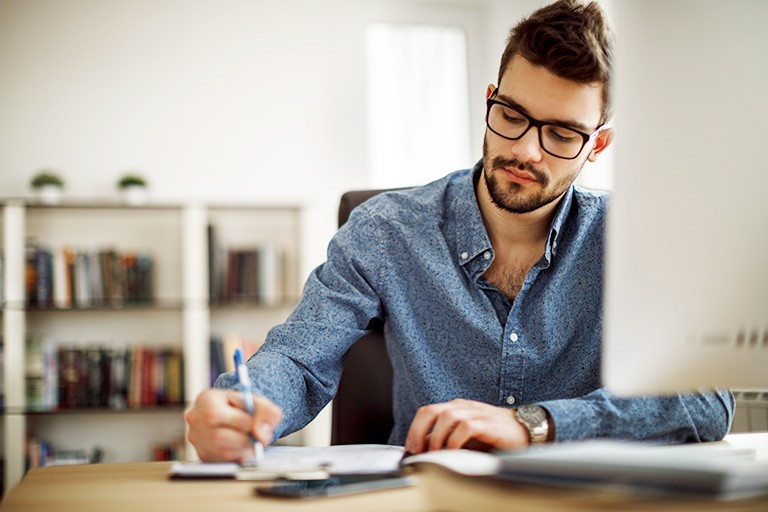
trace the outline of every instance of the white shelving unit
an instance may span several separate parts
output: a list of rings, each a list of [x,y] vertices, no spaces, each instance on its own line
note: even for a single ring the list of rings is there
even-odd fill
[[[30,430],[62,450],[101,448],[105,463],[150,460],[152,445],[184,435],[183,406],[130,409],[124,411],[81,409],[69,412],[33,412],[27,409],[25,386],[25,341],[28,336],[50,336],[58,344],[115,344],[181,348],[184,361],[184,395],[187,406],[199,392],[210,386],[209,342],[211,335],[241,334],[252,339],[263,339],[270,327],[286,318],[300,294],[301,207],[297,205],[149,205],[138,207],[109,203],[80,202],[49,206],[8,199],[2,205],[2,250],[4,258],[4,300],[1,321],[3,330],[5,407],[2,424],[5,490],[12,488],[25,473],[25,437]],[[153,255],[154,299],[152,305],[110,308],[31,309],[25,305],[25,244],[30,237],[52,248],[67,246],[93,249],[110,246],[123,250],[145,250]],[[284,298],[268,307],[257,303],[211,304],[208,295],[208,225],[213,224],[220,245],[249,247],[270,243],[284,253]]]

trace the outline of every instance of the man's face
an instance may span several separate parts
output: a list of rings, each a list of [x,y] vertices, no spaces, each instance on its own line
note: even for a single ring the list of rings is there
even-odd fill
[[[567,160],[546,153],[540,146],[538,128],[532,127],[519,140],[508,140],[486,129],[483,148],[484,176],[492,200],[496,206],[513,213],[527,213],[538,209],[560,198],[577,177],[587,160],[595,161],[597,154],[610,143],[609,129],[600,133],[588,142],[575,159]],[[602,86],[598,84],[581,84],[561,78],[540,67],[533,65],[521,56],[514,56],[504,73],[495,98],[538,120],[549,123],[568,126],[588,134],[596,129],[600,120],[602,105]],[[488,97],[495,91],[490,85],[487,92]]]

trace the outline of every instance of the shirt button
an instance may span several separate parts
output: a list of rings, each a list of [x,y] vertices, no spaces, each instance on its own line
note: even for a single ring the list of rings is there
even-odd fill
[[[510,405],[512,405],[514,404],[516,400],[514,396],[510,395],[507,397],[506,398],[506,403]]]
[[[517,334],[513,332],[514,333],[511,333],[509,337],[512,342],[514,342],[518,341],[519,338]]]
[[[468,257],[468,253],[466,252],[462,252],[461,255],[461,259],[466,260]]]
[[[491,257],[491,255],[489,251],[486,251],[483,255],[483,256],[485,260],[489,260]]]

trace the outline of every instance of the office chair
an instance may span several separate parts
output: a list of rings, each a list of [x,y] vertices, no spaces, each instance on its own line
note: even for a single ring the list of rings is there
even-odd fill
[[[368,327],[374,331],[362,337],[355,342],[347,353],[338,390],[333,400],[331,444],[386,444],[393,426],[392,403],[392,384],[393,376],[391,363],[388,356],[381,325],[373,324]],[[363,190],[347,192],[341,196],[338,215],[339,228],[346,222],[352,209],[366,200],[386,190]]]

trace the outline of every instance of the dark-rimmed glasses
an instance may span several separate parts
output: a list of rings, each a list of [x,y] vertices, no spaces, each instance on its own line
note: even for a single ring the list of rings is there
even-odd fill
[[[563,125],[547,123],[537,120],[509,105],[495,98],[496,89],[487,101],[486,125],[496,135],[509,140],[520,140],[533,126],[538,129],[539,142],[541,147],[546,153],[562,159],[574,159],[579,155],[586,144],[599,132],[603,125],[598,126],[591,134],[585,133]]]

